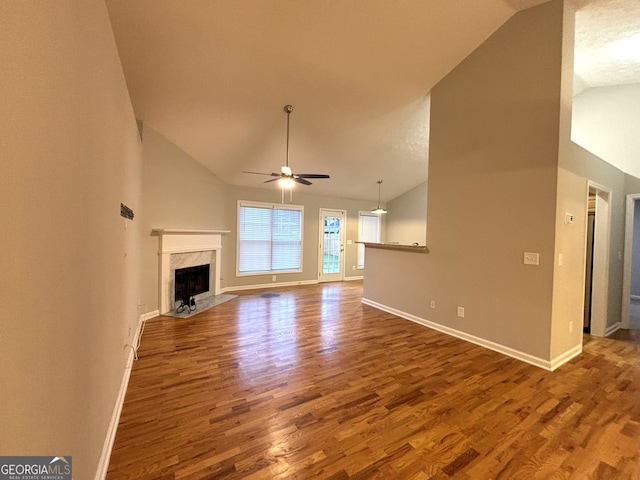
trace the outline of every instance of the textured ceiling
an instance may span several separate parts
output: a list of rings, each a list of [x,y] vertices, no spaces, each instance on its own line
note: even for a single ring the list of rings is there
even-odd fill
[[[582,85],[581,89],[635,83],[640,83],[640,0],[576,0],[576,49],[574,63],[574,70]]]
[[[241,170],[277,172],[285,160],[286,116],[282,106],[292,104],[290,158],[294,173],[330,173],[331,179],[314,181],[312,187],[296,186],[308,193],[371,200],[377,200],[377,180],[382,179],[382,201],[387,201],[427,180],[428,109],[430,89],[518,10],[545,2],[541,0],[336,0],[313,1],[281,0],[266,2],[254,0],[106,0],[136,117],[146,122],[229,184],[278,189],[274,183],[263,185],[264,177],[242,174]],[[585,71],[584,81],[592,82]]]

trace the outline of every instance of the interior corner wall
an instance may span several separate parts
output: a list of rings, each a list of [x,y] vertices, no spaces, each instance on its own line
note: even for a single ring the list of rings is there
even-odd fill
[[[4,65],[0,72],[0,128],[2,132],[0,172],[0,265],[0,426],[0,452],[4,455],[72,456],[74,478],[89,479],[95,477],[131,351],[124,346],[131,341],[138,323],[139,267],[139,238],[142,159],[138,132],[104,1],[77,1],[59,2],[3,2],[1,7],[0,56]],[[121,202],[134,210],[133,221],[120,216]]]
[[[438,84],[431,92],[431,124],[428,180],[427,243],[430,253],[425,255],[381,251],[366,257],[371,271],[365,277],[365,298],[499,346],[503,351],[510,349],[543,362],[549,362],[552,303],[556,198],[558,163],[563,7],[562,1],[555,0],[516,14]],[[523,252],[539,253],[539,265],[523,265]],[[457,306],[465,307],[464,319],[457,316]],[[429,299],[436,299],[437,309],[429,309]]]
[[[587,188],[586,179],[563,167],[558,169],[558,198],[556,218],[556,239],[554,255],[551,261],[555,263],[554,274],[553,307],[551,331],[551,359],[557,359],[575,349],[581,351],[584,310],[584,297],[586,250],[586,224],[587,220],[586,209]],[[573,215],[573,222],[569,224],[565,223],[565,214]]]
[[[386,226],[386,234],[385,241],[409,245],[416,243],[420,245],[424,245],[426,241],[427,197],[427,183],[426,181],[387,203]]]
[[[144,215],[141,221],[142,269],[142,302],[147,312],[153,312],[159,309],[159,237],[152,235],[152,229],[177,229],[228,230],[230,223],[228,216],[228,197],[229,187],[213,173],[143,121],[142,125],[143,167],[143,205]],[[228,238],[225,234],[222,238],[222,249],[221,268],[223,272],[228,259],[227,252],[229,248]],[[221,279],[222,286],[225,287],[225,280]]]
[[[554,265],[553,296],[551,334],[551,360],[560,364],[581,352],[582,346],[582,327],[584,315],[584,295],[586,248],[586,180],[566,167],[571,164],[572,150],[571,136],[574,76],[573,69],[575,26],[575,11],[565,3],[563,7],[561,88],[558,163],[557,197],[555,219],[555,249],[551,261]],[[565,216],[569,212],[574,218],[572,223],[565,223]]]

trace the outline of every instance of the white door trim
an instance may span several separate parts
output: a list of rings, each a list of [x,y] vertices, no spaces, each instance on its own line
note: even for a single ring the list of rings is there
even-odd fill
[[[589,191],[595,191],[596,197],[596,216],[594,233],[592,290],[590,331],[591,335],[605,337],[607,333],[609,266],[611,204],[612,192],[610,188],[588,180]]]
[[[318,282],[341,281],[344,279],[345,271],[345,254],[344,245],[345,247],[347,214],[346,210],[323,208],[319,209],[318,256]],[[323,275],[324,245],[324,224],[323,220],[325,216],[341,216],[340,235],[341,246],[340,263],[340,273]]]

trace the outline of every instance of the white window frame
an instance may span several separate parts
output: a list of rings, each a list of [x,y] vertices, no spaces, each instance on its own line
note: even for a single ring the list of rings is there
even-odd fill
[[[377,238],[375,241],[376,243],[380,242],[381,234],[381,219],[379,214],[376,214],[369,211],[359,211],[358,218],[358,241],[360,242],[364,241],[371,242],[371,240],[362,240],[362,217],[372,217],[377,218]],[[362,243],[358,243],[357,258],[356,265],[356,269],[360,270],[364,269],[365,265],[365,247]]]
[[[301,273],[303,270],[304,246],[304,206],[298,205],[265,203],[239,200],[237,206],[237,224],[236,231],[237,235],[236,246],[236,275],[240,277],[243,276],[268,275],[291,273]],[[301,215],[300,222],[300,268],[287,270],[269,270],[245,272],[240,272],[240,215],[242,207],[251,207],[284,210],[292,210],[299,211]]]

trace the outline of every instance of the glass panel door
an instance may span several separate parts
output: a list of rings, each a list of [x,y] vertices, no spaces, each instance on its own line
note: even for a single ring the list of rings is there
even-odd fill
[[[323,282],[330,281],[342,281],[344,272],[344,230],[345,232],[344,220],[346,215],[344,211],[328,210],[320,209],[320,216],[319,267],[319,281]]]

